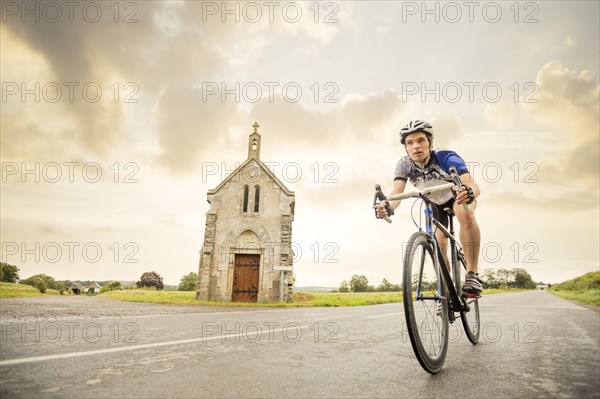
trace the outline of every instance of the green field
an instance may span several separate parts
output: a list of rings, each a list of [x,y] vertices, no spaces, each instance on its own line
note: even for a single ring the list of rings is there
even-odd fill
[[[267,303],[240,303],[204,301],[195,301],[195,292],[183,291],[165,291],[143,290],[137,289],[135,290],[122,290],[106,292],[99,296],[109,298],[127,301],[157,303],[189,305],[246,306],[283,307],[324,306],[356,306],[385,303],[398,302],[402,300],[401,293],[296,293],[294,296],[294,303],[281,303],[277,302]]]
[[[43,294],[36,288],[27,285],[15,284],[6,283],[0,282],[0,298],[14,298],[34,296],[42,296]]]
[[[325,307],[358,306],[402,302],[402,294],[398,292],[375,292],[353,293],[314,293],[298,292],[294,294],[294,303],[269,302],[265,303],[240,303],[205,301],[196,301],[195,292],[185,291],[158,291],[150,289],[131,289],[129,290],[118,290],[106,292],[97,296],[101,297],[133,302],[203,306],[230,306],[237,307],[241,306],[276,307]],[[0,283],[0,298],[14,298],[32,296],[44,296],[36,288],[18,284]],[[490,289],[485,291],[483,295],[511,292],[524,291],[515,289]],[[48,289],[45,295],[61,295],[58,291]]]
[[[600,272],[592,272],[571,280],[552,286],[548,291],[562,298],[576,301],[593,306],[600,307]]]
[[[0,282],[0,298],[14,298],[34,296],[55,295],[61,295],[58,290],[51,289],[47,289],[45,294],[43,294],[36,288],[28,285],[20,284],[15,284]]]
[[[401,302],[402,298],[401,292],[374,292],[352,293],[311,293],[299,292],[294,294],[294,303],[286,303],[273,302],[269,303],[254,303],[199,301],[195,301],[195,292],[183,291],[160,291],[140,289],[133,290],[119,290],[107,292],[98,296],[126,301],[139,302],[173,304],[187,305],[232,306],[289,307],[326,307],[357,306]],[[509,292],[528,291],[520,289],[491,289],[484,291],[484,295]]]

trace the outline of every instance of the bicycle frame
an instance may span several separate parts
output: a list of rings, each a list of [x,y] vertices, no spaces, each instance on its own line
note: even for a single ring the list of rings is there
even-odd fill
[[[444,298],[444,291],[442,286],[443,282],[451,282],[446,284],[448,298],[452,304],[449,310],[453,312],[464,311],[470,310],[467,303],[462,297],[462,293],[455,279],[451,277],[449,269],[443,256],[433,229],[433,224],[447,237],[450,243],[451,253],[451,269],[454,275],[458,275],[456,268],[459,268],[458,259],[459,254],[456,239],[454,236],[453,217],[451,213],[449,216],[449,230],[433,216],[433,208],[429,199],[424,195],[419,195],[419,198],[424,201],[425,207],[424,211],[425,219],[425,231],[434,249],[434,254],[438,271],[443,276],[443,280],[438,278],[438,293],[440,298]],[[419,297],[421,281],[420,280],[417,289],[417,299],[426,299]]]

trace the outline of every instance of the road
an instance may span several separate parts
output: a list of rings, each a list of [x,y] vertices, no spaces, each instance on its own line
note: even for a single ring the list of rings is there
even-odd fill
[[[404,316],[401,304],[340,308],[271,309],[250,311],[151,315],[126,317],[52,319],[23,322],[2,322],[0,360],[0,397],[5,398],[73,398],[77,397],[204,398],[285,398],[294,397],[339,398],[430,397],[437,396],[479,398],[600,397],[600,313],[556,297],[544,291],[487,295],[481,300],[482,334],[479,345],[471,346],[458,323],[452,325],[449,350],[444,369],[434,377],[421,369],[413,353],[404,325]]]

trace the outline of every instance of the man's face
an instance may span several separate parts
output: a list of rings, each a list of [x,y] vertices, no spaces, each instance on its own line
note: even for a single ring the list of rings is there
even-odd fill
[[[429,156],[430,152],[430,144],[428,138],[426,134],[422,132],[417,132],[411,134],[406,137],[405,142],[405,148],[410,159],[416,162],[422,162]]]

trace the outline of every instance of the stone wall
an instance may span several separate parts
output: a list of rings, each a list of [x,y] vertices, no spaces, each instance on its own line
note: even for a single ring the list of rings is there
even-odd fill
[[[280,273],[271,269],[276,265],[292,265],[294,256],[291,248],[294,194],[286,193],[281,186],[259,161],[251,159],[214,192],[209,191],[208,198],[211,206],[206,215],[206,222],[204,244],[200,254],[199,277],[196,299],[205,300],[231,301],[232,294],[234,261],[236,253],[260,254],[260,268],[258,302],[279,301],[279,285]],[[254,191],[256,186],[260,187],[259,212],[254,212]],[[244,185],[249,187],[247,212],[243,212]],[[287,273],[286,285],[292,281],[291,273]]]

